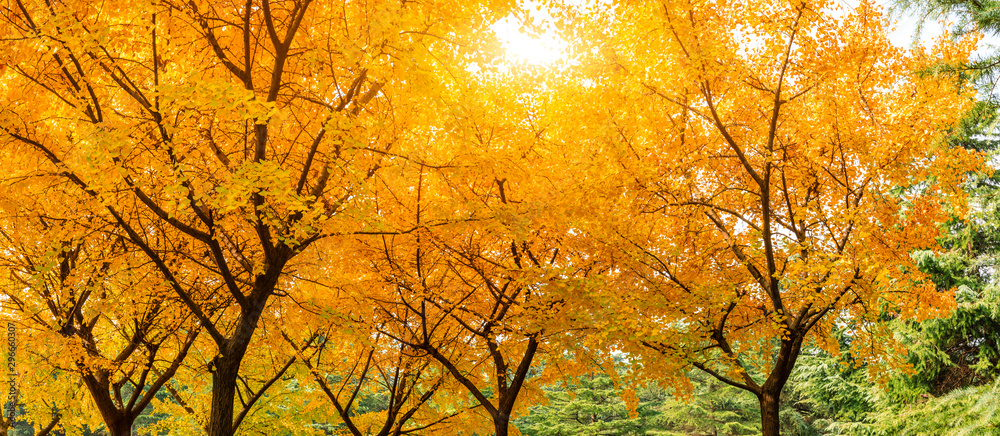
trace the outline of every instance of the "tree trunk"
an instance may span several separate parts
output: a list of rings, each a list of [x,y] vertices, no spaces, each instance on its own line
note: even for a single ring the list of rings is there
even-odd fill
[[[207,430],[208,436],[233,436],[236,430],[233,426],[234,422],[234,404],[236,396],[238,377],[242,361],[245,356],[260,317],[267,300],[267,293],[263,293],[263,297],[250,301],[251,310],[243,315],[233,335],[221,348],[220,354],[212,362],[215,367],[212,376],[212,394],[210,414]],[[280,270],[276,273],[272,274],[275,278],[265,285],[272,291]],[[258,277],[257,282],[261,282],[261,277]]]
[[[122,422],[118,422],[113,426],[109,426],[108,431],[111,436],[131,436],[132,432],[133,420],[122,420]]]
[[[131,436],[135,417],[132,413],[119,409],[112,398],[110,389],[109,374],[107,370],[97,370],[83,376],[83,380],[98,410],[101,415],[108,432],[111,436]]]
[[[209,422],[206,429],[208,436],[233,436],[235,432],[234,423],[234,405],[237,389],[237,383],[242,361],[246,354],[264,307],[280,276],[283,268],[289,257],[288,252],[282,252],[280,258],[267,268],[266,274],[257,276],[254,281],[254,287],[247,299],[245,311],[240,317],[232,336],[219,345],[219,355],[214,358],[212,363],[215,367],[212,376],[212,395]]]
[[[780,426],[779,413],[780,401],[779,403],[780,392],[765,392],[758,397],[761,411],[762,436],[780,436]]]
[[[504,413],[500,411],[494,421],[495,427],[495,436],[507,436],[509,427],[509,414]]]
[[[789,378],[801,351],[801,346],[805,335],[804,331],[793,331],[790,335],[792,339],[783,339],[776,360],[774,368],[764,384],[758,397],[761,412],[762,436],[780,436],[780,422],[779,417],[780,395]]]
[[[233,420],[237,381],[241,361],[243,356],[220,356],[213,360],[213,364],[216,366],[212,375],[212,395],[209,421],[207,431],[209,436],[230,436],[234,435]]]

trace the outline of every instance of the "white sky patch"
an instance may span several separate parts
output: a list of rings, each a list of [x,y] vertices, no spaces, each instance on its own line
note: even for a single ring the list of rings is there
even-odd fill
[[[914,12],[909,12],[889,23],[889,41],[899,47],[911,47],[918,27],[918,17]],[[921,33],[920,43],[925,46],[932,45],[934,37],[941,34],[944,28],[941,23],[933,22],[926,22]],[[839,19],[844,17],[858,6],[859,2],[855,0],[837,0],[835,7],[827,11],[834,17]],[[882,8],[883,17],[887,14],[892,6],[893,0],[880,0],[875,3]]]
[[[526,18],[519,18],[512,13],[491,26],[504,48],[507,62],[513,64],[523,63],[536,66],[543,66],[550,65],[568,58],[570,49],[569,43],[559,36],[555,30],[554,21],[547,8],[540,3],[533,0],[525,0],[520,5],[525,14]]]
[[[551,26],[546,23],[541,26],[543,33],[530,32],[522,26],[512,14],[507,16],[490,27],[496,34],[503,46],[507,60],[511,63],[525,63],[538,66],[548,65],[564,59],[568,56],[569,50],[568,42],[559,37]]]
[[[535,66],[554,66],[558,64],[573,64],[573,45],[559,34],[556,24],[557,19],[551,15],[553,10],[542,0],[519,0],[519,11],[509,14],[491,26],[500,41],[505,52],[506,62],[511,65],[524,64]],[[563,8],[574,9],[578,12],[589,13],[607,13],[615,9],[614,0],[556,0],[559,9]]]
[[[912,47],[915,42],[925,47],[932,47],[934,39],[947,30],[949,23],[941,21],[929,20],[925,21],[920,30],[920,17],[918,11],[899,11],[889,24],[889,39],[894,45],[904,48]],[[973,55],[983,54],[992,51],[1000,42],[996,37],[988,36],[981,41]],[[833,13],[840,16],[845,15],[859,4],[856,0],[838,0],[841,8]],[[883,8],[883,14],[887,15],[893,5],[893,0],[878,0],[877,4]],[[920,33],[919,38],[915,38],[919,29]]]

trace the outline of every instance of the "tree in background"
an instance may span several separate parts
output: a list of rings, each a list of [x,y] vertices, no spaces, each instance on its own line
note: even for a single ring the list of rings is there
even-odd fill
[[[965,172],[978,168],[974,154],[944,144],[944,134],[973,103],[970,91],[943,77],[915,74],[931,62],[956,62],[966,59],[973,42],[942,42],[933,53],[903,52],[887,42],[877,7],[865,1],[840,20],[828,13],[835,5],[822,2],[776,2],[743,6],[726,2],[681,2],[620,8],[612,19],[590,35],[605,66],[588,75],[598,86],[591,100],[616,102],[621,109],[608,112],[599,136],[578,141],[602,144],[607,161],[597,189],[611,203],[601,224],[587,229],[620,253],[607,293],[592,296],[607,301],[607,319],[596,329],[642,359],[647,370],[679,375],[690,365],[758,397],[764,435],[779,435],[780,396],[805,345],[812,343],[835,350],[832,330],[840,320],[851,320],[861,359],[896,349],[888,345],[885,318],[926,318],[949,313],[951,297],[921,278],[909,252],[930,246],[949,210],[962,207],[963,195],[956,187]]]
[[[797,388],[820,412],[829,429],[847,434],[993,434],[998,411],[995,406],[997,365],[1000,354],[996,338],[1000,331],[997,315],[1000,304],[996,276],[1000,213],[998,207],[997,178],[988,172],[972,173],[962,185],[970,198],[970,213],[967,217],[956,214],[946,225],[936,247],[911,254],[917,264],[941,290],[955,289],[956,310],[950,316],[921,322],[898,321],[893,324],[893,332],[901,342],[908,344],[907,363],[913,367],[909,372],[890,374],[886,384],[874,384],[864,378],[865,368],[836,365],[838,358],[815,356],[813,367],[826,367],[826,371],[799,373]],[[998,110],[996,92],[997,54],[987,52],[967,62],[956,61],[932,65],[926,72],[950,71],[959,73],[959,79],[975,85],[981,99],[950,132],[948,141],[954,146],[983,151],[994,157],[998,143],[995,133]],[[917,11],[922,21],[946,18],[953,20],[952,35],[958,38],[977,32],[996,35],[997,31],[996,2],[943,1],[897,1],[897,11]]]
[[[959,289],[957,296],[958,309],[951,318],[910,325],[902,333],[925,347],[917,348],[923,353],[912,358],[919,374],[920,389],[939,395],[959,387],[982,384],[995,378],[1000,360],[1000,345],[997,341],[1000,323],[996,316],[1000,303],[996,273],[1000,246],[1000,181],[996,175],[983,172],[972,176],[963,186],[972,198],[973,213],[966,219],[958,216],[949,223],[947,232],[939,241],[939,250],[914,253],[922,270],[929,273],[939,287]],[[962,124],[951,133],[951,142],[965,148],[988,151],[994,159],[1000,142],[996,135],[996,124],[1000,115],[1000,101],[996,92],[1000,61],[1000,53],[984,52],[968,62],[938,65],[936,69],[961,71],[963,78],[976,86],[982,99],[979,105],[967,113]],[[994,36],[1000,33],[1000,21],[997,17],[998,3],[956,0],[897,1],[897,11],[918,12],[921,25],[932,19],[953,19],[950,29],[954,37],[979,32]]]
[[[549,403],[531,407],[530,413],[515,422],[519,430],[527,436],[626,435],[654,435],[665,436],[698,435],[758,435],[761,431],[759,406],[752,396],[737,388],[730,386],[699,370],[693,370],[688,375],[691,385],[689,390],[665,389],[647,380],[629,378],[620,366],[618,373],[613,377],[596,368],[589,374],[567,378],[542,388]],[[823,407],[827,398],[819,398],[828,391],[830,396],[839,398],[838,391],[844,390],[842,384],[827,377],[807,377],[811,380],[827,384],[820,389],[807,391],[823,404],[803,404],[813,398],[804,396],[798,382],[802,373],[810,371],[812,356],[803,356],[806,369],[798,368],[791,388],[785,391],[781,413],[783,433],[787,436],[813,436],[823,434],[824,423],[815,423],[816,417],[827,411],[812,411],[812,406]],[[622,399],[634,394],[635,403],[631,405]]]
[[[911,371],[890,373],[884,383],[874,383],[865,375],[868,368],[851,358],[847,346],[840,358],[818,352],[796,376],[795,390],[806,398],[812,412],[823,421],[818,427],[850,434],[990,434],[998,413],[993,401],[997,394],[998,343],[1000,303],[996,275],[1000,205],[994,177],[975,173],[964,185],[971,198],[972,212],[964,219],[956,218],[948,222],[935,250],[915,251],[912,255],[918,265],[942,291],[955,289],[956,309],[950,316],[917,322],[898,320],[892,324],[893,333],[900,342],[907,344],[907,355],[901,356],[910,367]],[[960,135],[981,135],[976,129],[956,131],[952,142],[959,144],[976,144],[976,148],[989,149],[988,138],[964,138]]]
[[[610,376],[599,371],[594,373],[571,378],[542,389],[548,402],[546,405],[533,406],[527,415],[516,421],[516,425],[522,434],[529,436],[612,435],[622,435],[643,434],[656,427],[653,422],[660,413],[656,408],[664,396],[662,390],[649,391],[638,388],[638,397],[637,416],[631,418],[628,405],[623,401],[623,391]]]

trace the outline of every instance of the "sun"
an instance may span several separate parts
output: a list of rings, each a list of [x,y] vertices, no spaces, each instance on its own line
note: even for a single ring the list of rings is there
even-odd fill
[[[542,8],[528,8],[533,12],[530,17],[540,32],[528,32],[512,14],[496,22],[491,28],[496,34],[504,50],[507,64],[526,64],[536,66],[548,66],[567,59],[569,55],[569,44],[558,35],[551,24],[552,18]]]

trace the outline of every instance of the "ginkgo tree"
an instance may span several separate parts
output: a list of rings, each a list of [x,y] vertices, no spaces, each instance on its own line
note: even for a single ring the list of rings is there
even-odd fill
[[[577,140],[596,149],[592,191],[609,205],[588,231],[602,239],[620,266],[608,272],[608,287],[588,297],[613,302],[595,327],[609,340],[642,358],[647,371],[677,374],[692,366],[758,397],[764,435],[779,435],[779,397],[804,346],[811,342],[835,350],[830,331],[838,322],[849,326],[859,355],[873,356],[895,349],[880,342],[887,337],[881,320],[898,316],[924,318],[947,312],[951,299],[919,274],[908,252],[932,244],[947,211],[962,211],[963,195],[956,188],[964,172],[978,168],[977,156],[945,145],[941,138],[974,100],[957,76],[918,74],[933,63],[965,60],[975,41],[939,42],[933,51],[904,51],[889,44],[878,7],[865,1],[838,19],[834,2],[790,0],[747,3],[681,0],[617,5],[597,26],[578,30],[593,41],[585,77],[594,85],[584,99],[617,103],[600,117],[592,116],[586,137]]]
[[[145,261],[120,238],[101,229],[76,228],[75,223],[87,221],[85,217],[60,216],[41,202],[22,197],[18,205],[6,205],[0,229],[0,265],[8,272],[0,293],[7,304],[5,316],[17,325],[15,336],[22,335],[21,346],[33,364],[27,377],[45,378],[59,373],[76,375],[92,399],[108,433],[114,435],[131,434],[135,420],[147,407],[161,387],[171,380],[198,336],[199,329],[191,324],[188,312],[177,312],[155,271],[142,267]],[[27,395],[22,402],[45,403],[59,397],[53,388],[51,396]],[[6,187],[16,193],[27,186],[15,184]],[[72,411],[77,415],[87,415],[80,408]]]
[[[56,264],[76,258],[79,283],[102,278],[101,267],[111,257],[166,298],[141,301],[172,325],[191,323],[192,338],[169,337],[175,383],[155,382],[171,393],[177,424],[194,422],[212,436],[230,436],[246,421],[257,428],[287,424],[255,410],[293,410],[306,384],[357,434],[351,399],[372,379],[368,375],[336,379],[341,368],[368,368],[401,374],[381,379],[395,397],[379,428],[386,434],[416,431],[440,419],[506,434],[540,354],[555,368],[562,357],[607,346],[639,356],[649,373],[679,374],[690,365],[758,397],[765,435],[777,435],[778,397],[807,341],[830,346],[830,330],[839,321],[877,356],[881,319],[942,314],[951,300],[919,275],[907,253],[932,242],[940,220],[962,209],[962,193],[953,189],[978,159],[939,141],[974,98],[959,79],[946,74],[917,74],[932,63],[965,60],[975,41],[942,42],[931,52],[899,50],[888,44],[878,9],[867,1],[840,17],[833,1],[773,0],[751,4],[701,0],[550,6],[555,25],[578,42],[572,59],[554,70],[532,67],[516,71],[490,63],[489,27],[515,6],[510,1],[154,1],[138,4],[13,0],[0,10],[0,153],[8,173],[3,186],[22,186],[28,192],[0,195],[8,203],[31,197],[59,212],[66,232],[29,247],[10,229],[5,257],[22,260],[41,253]],[[58,277],[56,269],[21,266],[25,284],[10,289],[29,308],[48,308],[42,276]],[[86,336],[87,318],[74,315],[80,294],[64,289],[73,299],[48,311]],[[569,329],[586,332],[585,348],[562,354]],[[153,401],[139,393],[124,414]],[[53,255],[41,249],[65,244],[71,249]],[[125,297],[135,281],[114,284]],[[85,240],[86,255],[71,254]]]
[[[209,362],[198,366],[211,374],[211,401],[205,430],[211,435],[232,435],[240,419],[233,414],[241,368],[260,325],[269,319],[269,303],[276,297],[296,292],[286,273],[314,242],[332,234],[362,232],[378,226],[365,194],[381,167],[391,165],[390,151],[411,123],[417,123],[436,86],[435,77],[469,59],[470,32],[491,22],[508,6],[501,2],[350,2],[339,4],[307,1],[193,2],[164,1],[105,5],[88,2],[32,2],[16,0],[3,13],[4,66],[0,116],[1,144],[12,155],[33,156],[28,160],[5,162],[11,165],[35,165],[34,157],[46,161],[41,171],[58,175],[76,190],[74,195],[53,195],[46,200],[87,208],[144,256],[211,341]]]
[[[468,398],[469,411],[458,417],[468,430],[503,436],[513,433],[512,418],[538,395],[531,379],[538,379],[542,359],[560,359],[560,349],[550,344],[565,328],[538,321],[558,317],[562,293],[576,286],[592,265],[570,261],[578,248],[560,217],[564,209],[572,206],[575,197],[558,188],[567,177],[565,155],[543,139],[548,120],[542,115],[549,96],[518,94],[540,89],[531,74],[485,76],[475,85],[466,85],[452,74],[449,102],[432,125],[449,127],[424,132],[428,141],[449,146],[414,153],[415,159],[384,174],[386,185],[377,187],[379,213],[396,228],[414,229],[404,234],[358,236],[356,270],[366,272],[359,301],[367,301],[379,315],[378,332],[399,342],[410,353],[434,361],[451,380],[451,398]],[[417,183],[399,183],[408,179]]]

